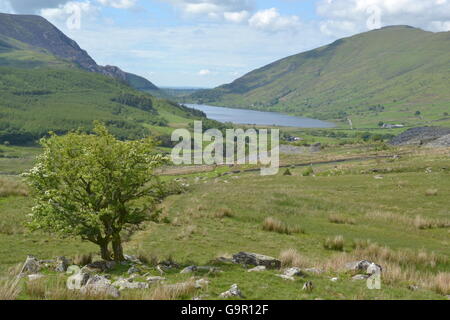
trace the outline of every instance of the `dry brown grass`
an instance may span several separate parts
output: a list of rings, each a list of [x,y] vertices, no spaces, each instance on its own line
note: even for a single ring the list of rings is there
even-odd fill
[[[184,227],[183,227],[179,234],[176,237],[177,240],[190,238],[189,237],[197,232],[197,226],[195,225],[188,225]]]
[[[292,249],[287,249],[282,251],[279,256],[279,260],[281,261],[282,267],[294,267],[305,268],[312,267],[313,263],[312,263],[311,259],[308,258],[302,255],[295,249],[290,248]]]
[[[28,190],[27,186],[20,181],[15,179],[0,177],[0,197],[19,196],[27,196],[28,194]]]
[[[450,293],[450,272],[440,272],[432,277],[430,282],[429,284],[430,288],[440,294],[445,295],[449,295]]]
[[[437,196],[438,194],[438,189],[427,189],[425,193],[426,196]]]
[[[338,235],[338,236],[326,238],[323,244],[324,248],[330,250],[343,251],[345,242],[344,237],[340,235]]]
[[[225,218],[230,218],[234,216],[234,214],[231,209],[227,208],[221,208],[217,210],[214,215],[215,217],[220,219]]]
[[[370,219],[382,220],[401,224],[422,230],[426,229],[441,228],[450,228],[450,219],[443,219],[429,218],[418,215],[414,218],[399,214],[395,214],[391,212],[372,211],[367,213],[366,212],[366,217]]]
[[[93,257],[91,253],[87,254],[78,254],[74,257],[73,262],[75,265],[84,266],[92,262],[93,261]]]
[[[18,297],[21,292],[20,280],[18,277],[14,277],[14,278],[7,280],[0,281],[0,300],[14,300]]]
[[[297,226],[289,226],[285,223],[275,218],[271,217],[267,217],[263,222],[262,228],[266,231],[275,232],[283,234],[302,233],[303,233],[303,230]]]
[[[342,216],[343,215],[335,214],[331,214],[328,218],[329,222],[337,224],[348,224],[352,225],[356,224],[356,223],[355,219]]]

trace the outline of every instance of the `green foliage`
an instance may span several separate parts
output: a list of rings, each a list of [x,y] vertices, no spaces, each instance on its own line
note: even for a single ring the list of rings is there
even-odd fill
[[[115,260],[123,260],[120,233],[127,226],[139,224],[152,218],[155,212],[154,204],[165,195],[158,177],[154,173],[154,169],[167,161],[165,157],[155,153],[153,141],[149,139],[123,142],[114,138],[103,125],[96,124],[93,135],[79,132],[73,132],[63,136],[52,135],[48,138],[40,140],[45,152],[38,158],[36,166],[24,175],[27,179],[37,203],[33,209],[29,226],[33,229],[41,229],[65,236],[79,236],[100,246],[103,259],[109,259],[108,243],[112,242]],[[145,197],[145,205],[136,201]]]

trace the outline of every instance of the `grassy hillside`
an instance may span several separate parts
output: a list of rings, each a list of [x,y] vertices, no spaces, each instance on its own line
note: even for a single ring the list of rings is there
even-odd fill
[[[340,120],[351,117],[355,124],[361,126],[375,126],[379,121],[394,122],[417,123],[427,120],[442,120],[447,121],[450,110],[450,92],[447,87],[450,80],[450,32],[436,33],[427,32],[407,26],[395,26],[372,31],[339,40],[327,46],[286,58],[254,71],[231,83],[212,90],[201,91],[193,94],[192,98],[201,103],[284,112],[328,120]]]
[[[169,180],[179,178],[189,186],[186,193],[169,197],[162,204],[164,223],[149,223],[126,239],[125,253],[139,255],[146,264],[139,266],[140,274],[134,281],[145,281],[143,274],[160,275],[154,264],[170,259],[180,265],[164,273],[166,280],[162,285],[153,284],[147,290],[123,290],[121,299],[191,299],[196,296],[205,299],[216,299],[234,283],[238,285],[246,299],[445,299],[450,293],[449,281],[448,194],[449,187],[448,152],[443,150],[392,148],[379,153],[369,145],[353,147],[346,146],[327,149],[317,154],[293,155],[284,161],[295,163],[319,161],[353,155],[402,155],[397,157],[312,166],[312,171],[308,168],[291,168],[291,176],[284,175],[282,170],[278,176],[261,177],[258,173],[241,173],[218,177],[221,168],[216,172],[164,177]],[[61,240],[47,234],[29,233],[22,225],[32,205],[26,189],[17,177],[0,177],[0,277],[8,275],[8,269],[23,261],[27,254],[33,254],[42,260],[64,255],[71,257],[97,251],[96,247],[72,238]],[[248,273],[246,267],[216,261],[216,257],[226,257],[240,251],[248,251],[279,257],[285,267],[294,266],[304,269],[313,267],[322,272],[305,271],[305,277],[297,277],[292,281],[276,277],[284,270],[270,270]],[[19,299],[85,299],[90,297],[75,296],[65,288],[66,275],[44,270],[44,278],[36,282],[22,279]],[[368,290],[365,281],[352,280],[353,273],[344,270],[345,263],[366,258],[383,266],[382,290]],[[161,294],[170,288],[165,285],[192,281],[192,277],[208,279],[209,285],[201,289],[181,290],[175,295]],[[200,271],[180,275],[180,270],[189,265],[214,266],[223,271],[219,273]],[[26,160],[28,148],[0,147],[2,154]],[[113,280],[126,275],[129,266],[125,265],[108,272]],[[281,222],[281,226],[268,230],[268,217]],[[314,288],[311,292],[301,290],[306,281],[313,281]],[[325,246],[339,236],[344,240],[332,248]]]

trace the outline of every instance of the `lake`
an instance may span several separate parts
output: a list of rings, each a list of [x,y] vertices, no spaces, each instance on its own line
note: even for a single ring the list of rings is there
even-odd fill
[[[263,125],[272,126],[298,127],[305,128],[331,128],[336,126],[332,123],[314,119],[292,116],[274,112],[267,112],[244,109],[229,108],[195,104],[186,104],[186,106],[203,111],[207,116],[209,118],[221,122],[230,122],[236,124]]]

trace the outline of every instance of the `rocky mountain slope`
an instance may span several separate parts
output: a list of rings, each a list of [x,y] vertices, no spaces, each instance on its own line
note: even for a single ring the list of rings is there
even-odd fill
[[[122,71],[120,68],[113,66],[99,66],[89,55],[85,50],[81,49],[77,43],[68,37],[57,28],[41,16],[31,15],[17,15],[0,13],[0,35],[25,43],[35,48],[44,49],[55,56],[71,62],[78,66],[84,70],[98,73],[112,77],[128,83],[137,89],[142,90],[159,90],[156,86],[146,79],[142,77]]]

